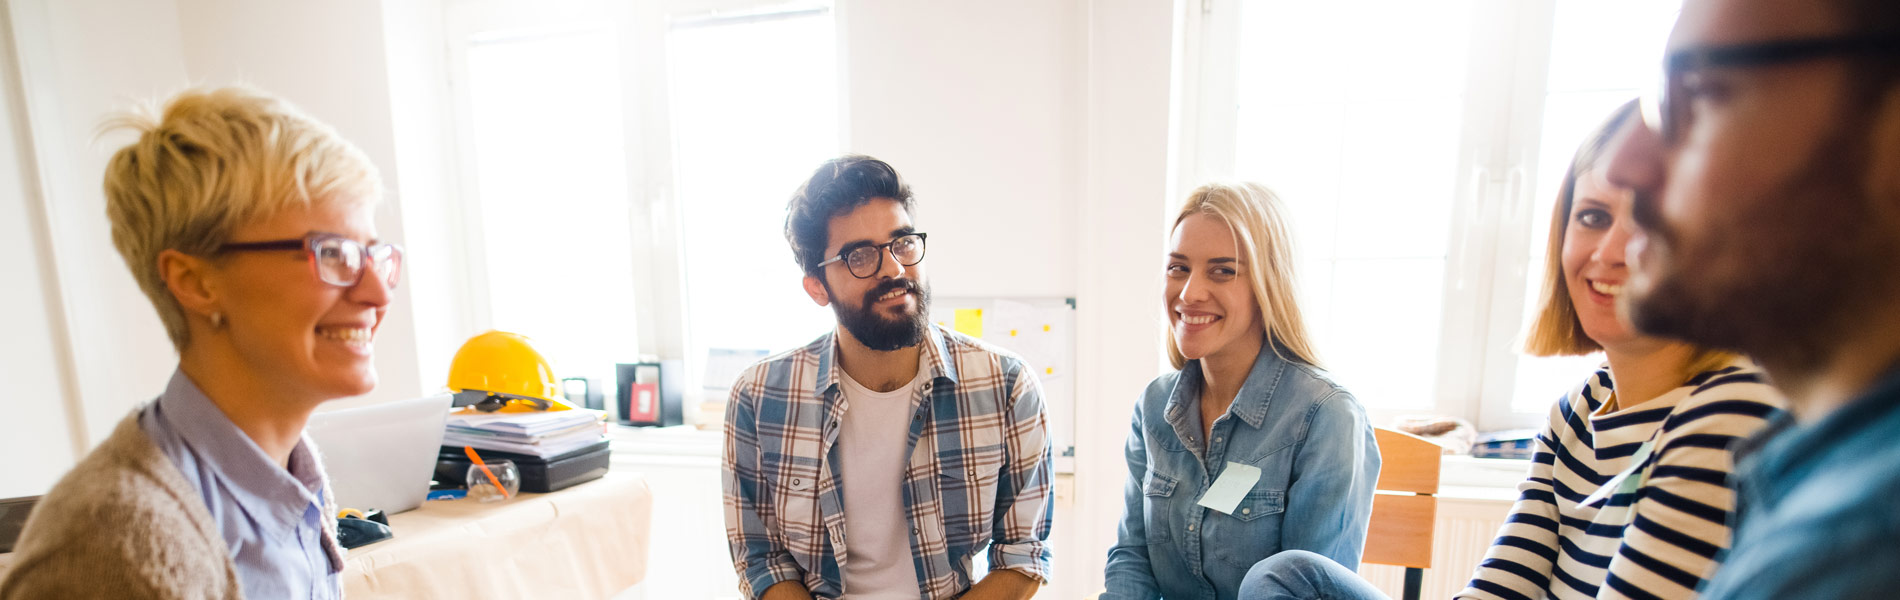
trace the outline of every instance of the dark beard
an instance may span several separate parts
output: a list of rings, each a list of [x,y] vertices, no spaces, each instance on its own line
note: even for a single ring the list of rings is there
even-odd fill
[[[872,350],[888,352],[918,345],[924,340],[928,323],[930,293],[928,285],[906,278],[894,278],[886,281],[868,291],[856,307],[849,307],[835,295],[827,282],[826,289],[831,298],[831,305],[838,321],[853,337]],[[915,294],[918,306],[915,313],[896,319],[889,319],[877,313],[874,307],[876,298],[897,289],[908,289]]]
[[[1628,296],[1629,319],[1641,331],[1713,348],[1735,350],[1791,366],[1811,365],[1826,358],[1831,341],[1889,287],[1900,265],[1900,243],[1896,243],[1864,185],[1869,146],[1862,127],[1842,127],[1796,176],[1750,203],[1738,203],[1732,208],[1746,213],[1726,215],[1729,228],[1704,237],[1704,248],[1684,248],[1680,236],[1661,221],[1655,197],[1639,192],[1632,216],[1650,235],[1644,270],[1652,274],[1653,284],[1646,294]]]

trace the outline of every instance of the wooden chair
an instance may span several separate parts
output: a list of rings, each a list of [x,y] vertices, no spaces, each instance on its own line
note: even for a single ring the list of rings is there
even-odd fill
[[[1440,478],[1441,447],[1420,437],[1379,427],[1374,433],[1382,461],[1362,562],[1405,567],[1404,600],[1418,600],[1421,594],[1423,571],[1432,566],[1436,499]]]

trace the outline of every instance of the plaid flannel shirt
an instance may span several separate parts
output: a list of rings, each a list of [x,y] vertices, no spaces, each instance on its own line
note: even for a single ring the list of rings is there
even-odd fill
[[[902,489],[920,595],[925,600],[954,598],[972,586],[972,556],[988,545],[991,570],[1014,570],[1046,583],[1052,560],[1047,543],[1053,507],[1047,430],[1039,382],[1020,358],[933,325],[922,348],[922,365],[930,374],[913,397],[909,441],[910,456]],[[726,531],[744,597],[759,598],[772,584],[799,580],[816,598],[837,598],[843,594],[842,566],[849,558],[836,442],[847,402],[842,394],[833,332],[806,346],[766,359],[747,370],[734,385],[727,410],[722,478]]]

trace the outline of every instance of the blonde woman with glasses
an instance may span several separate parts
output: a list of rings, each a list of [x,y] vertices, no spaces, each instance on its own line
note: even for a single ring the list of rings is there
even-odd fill
[[[40,501],[20,538],[8,579],[0,582],[0,598],[153,597],[174,598],[338,598],[342,556],[336,540],[333,501],[319,457],[302,430],[313,411],[325,401],[368,393],[377,383],[372,344],[392,297],[403,255],[398,247],[378,240],[373,214],[381,193],[377,171],[364,155],[329,128],[268,95],[238,87],[181,93],[157,115],[135,114],[112,122],[139,134],[108,163],[105,185],[112,238],[134,278],[152,303],[179,355],[179,366],[157,398],[138,407]]]
[[[1368,419],[1355,397],[1321,372],[1294,294],[1291,247],[1278,197],[1259,184],[1209,184],[1194,191],[1175,219],[1169,248],[1162,261],[1166,285],[1162,305],[1169,327],[1167,351],[1177,370],[1155,379],[1139,398],[1125,452],[1129,470],[1118,543],[1109,551],[1104,599],[1234,599],[1247,571],[1261,560],[1285,550],[1302,549],[1354,567],[1361,556],[1380,460]]]
[[[1555,403],[1536,445],[1530,472],[1509,517],[1459,598],[1472,600],[1653,598],[1687,599],[1712,575],[1730,538],[1728,521],[1735,499],[1727,478],[1733,469],[1732,444],[1762,428],[1781,402],[1758,368],[1740,356],[1639,333],[1618,314],[1616,303],[1630,274],[1624,250],[1631,230],[1629,191],[1610,186],[1602,175],[1605,148],[1636,111],[1633,101],[1616,111],[1578,150],[1563,181],[1552,217],[1541,305],[1527,334],[1526,352],[1539,356],[1582,355],[1603,351],[1607,362]],[[1257,598],[1352,598],[1383,597],[1347,570],[1310,556],[1288,554],[1264,565],[1249,591]]]

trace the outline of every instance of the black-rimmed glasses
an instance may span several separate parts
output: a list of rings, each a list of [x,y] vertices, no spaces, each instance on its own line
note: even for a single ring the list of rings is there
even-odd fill
[[[1822,38],[1808,38],[1757,43],[1681,49],[1668,55],[1660,87],[1645,94],[1640,103],[1645,123],[1667,143],[1676,143],[1689,126],[1691,118],[1688,99],[1693,89],[1700,86],[1699,73],[1714,68],[1751,68],[1838,56],[1858,56],[1888,54],[1900,54],[1900,33]]]
[[[840,251],[838,255],[817,264],[816,268],[822,268],[830,264],[842,261],[853,276],[861,279],[873,277],[881,270],[884,257],[887,252],[900,265],[905,267],[917,265],[924,258],[926,233],[910,233],[896,238],[884,244],[864,244],[848,247]]]
[[[306,238],[226,244],[218,248],[218,252],[303,250],[307,254],[314,276],[326,284],[343,287],[355,286],[360,280],[367,264],[382,276],[385,284],[392,289],[396,288],[402,260],[401,246],[386,243],[366,245],[346,237],[328,234],[316,234]]]

